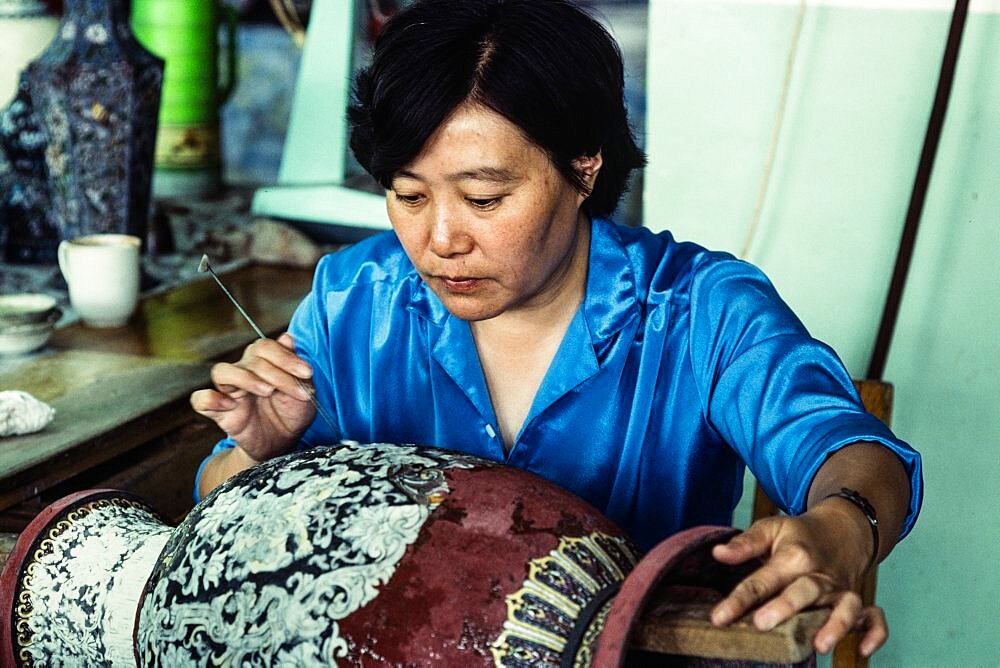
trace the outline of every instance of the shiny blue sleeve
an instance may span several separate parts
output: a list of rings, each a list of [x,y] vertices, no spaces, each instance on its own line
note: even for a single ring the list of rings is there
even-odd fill
[[[691,356],[707,420],[744,460],[770,498],[790,514],[804,512],[811,481],[828,456],[844,446],[861,441],[880,443],[894,452],[905,467],[911,482],[910,509],[902,530],[904,536],[913,527],[922,498],[921,456],[863,408],[846,368],[831,348],[811,337],[762,272],[746,262],[713,256],[700,259],[691,284]]]
[[[334,354],[337,348],[331,340],[330,322],[340,314],[329,312],[329,294],[331,290],[331,280],[336,274],[337,254],[323,257],[316,269],[312,290],[299,305],[293,315],[288,331],[293,337],[297,354],[310,364],[313,371],[312,381],[317,400],[337,422],[333,378],[336,365]],[[297,449],[319,444],[335,444],[342,438],[318,415],[304,434]]]
[[[209,459],[220,452],[235,447],[236,443],[231,437],[227,436],[226,438],[221,440],[215,445],[210,453],[200,464],[195,476],[193,496],[196,505],[201,500],[199,491],[200,487],[200,480],[205,466]]]

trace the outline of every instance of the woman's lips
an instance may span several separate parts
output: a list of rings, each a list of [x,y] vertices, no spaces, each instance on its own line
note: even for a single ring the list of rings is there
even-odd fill
[[[482,279],[469,277],[452,277],[441,276],[437,277],[448,292],[460,294],[464,294],[472,292],[476,290],[482,282]]]

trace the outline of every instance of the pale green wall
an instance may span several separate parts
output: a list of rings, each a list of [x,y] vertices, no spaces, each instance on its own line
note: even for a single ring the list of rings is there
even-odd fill
[[[896,386],[895,429],[924,454],[926,492],[924,508],[916,529],[881,568],[877,601],[886,608],[893,634],[873,665],[926,666],[1000,666],[1000,503],[996,489],[1000,471],[1000,48],[999,2],[973,3],[953,96],[886,375]],[[812,332],[836,348],[854,375],[865,373],[923,139],[948,26],[950,3],[919,0],[913,2],[841,3],[807,3],[775,165],[759,229],[747,258],[763,267]],[[747,233],[766,156],[798,2],[650,0],[646,142],[650,157],[644,190],[645,225],[737,253]]]

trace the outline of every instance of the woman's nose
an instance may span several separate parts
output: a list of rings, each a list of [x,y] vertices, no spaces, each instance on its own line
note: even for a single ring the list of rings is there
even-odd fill
[[[474,244],[459,215],[449,207],[438,207],[433,216],[431,227],[429,244],[430,250],[440,257],[449,257],[470,252]]]

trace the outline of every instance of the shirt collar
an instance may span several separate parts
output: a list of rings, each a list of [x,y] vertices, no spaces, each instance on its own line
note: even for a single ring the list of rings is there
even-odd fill
[[[403,283],[403,289],[409,291],[410,295],[407,309],[423,319],[438,327],[443,327],[446,321],[451,315],[440,300],[420,277],[415,268],[411,268]]]
[[[605,219],[595,218],[591,224],[591,235],[587,287],[582,310],[593,344],[606,340],[618,332],[639,314],[639,309],[635,278],[631,263],[615,223]],[[414,268],[404,280],[411,293],[407,309],[438,327],[443,327],[451,315],[440,300],[419,276]]]
[[[583,312],[594,344],[604,341],[617,333],[640,314],[635,277],[630,260],[615,223],[605,219],[594,218],[591,229],[591,242],[587,286],[583,307]]]

